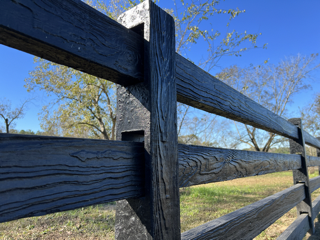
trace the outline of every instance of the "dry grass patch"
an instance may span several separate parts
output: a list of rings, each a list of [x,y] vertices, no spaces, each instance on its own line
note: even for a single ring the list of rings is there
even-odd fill
[[[26,218],[0,224],[0,239],[6,240],[17,239],[25,240],[28,239],[55,239],[59,240],[66,239],[86,240],[93,239],[114,239],[115,203],[111,204],[92,206],[64,212],[56,213],[38,217]]]
[[[238,209],[260,200],[283,190],[293,185],[293,180],[292,171],[286,171],[288,172],[283,172],[245,178],[237,179],[229,181],[196,186],[184,189],[182,189],[180,193],[181,197],[181,227],[182,232],[186,231]],[[297,218],[296,208],[293,208],[268,228],[255,238],[256,240],[275,239]],[[312,194],[312,200],[314,200],[320,193],[319,189]],[[316,172],[312,170],[312,174],[310,173],[310,178],[318,176]]]
[[[207,222],[262,199],[292,186],[292,172],[284,172],[282,173],[278,173],[239,179],[223,182],[196,186],[184,189],[182,189],[180,193],[181,205],[181,227],[182,232],[186,231]],[[256,238],[260,240],[264,238]]]

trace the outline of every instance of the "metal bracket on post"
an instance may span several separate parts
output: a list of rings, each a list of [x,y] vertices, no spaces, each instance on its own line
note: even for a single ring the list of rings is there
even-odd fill
[[[300,118],[293,118],[288,120],[297,127],[299,139],[295,140],[289,139],[290,147],[290,154],[301,154],[301,168],[297,170],[293,170],[293,176],[294,184],[301,183],[303,182],[305,186],[305,198],[302,202],[297,205],[297,214],[298,216],[306,212],[309,216],[309,222],[310,228],[309,233],[314,234],[314,227],[312,215],[312,201],[311,196],[310,187],[306,157],[305,141],[304,140],[302,123]]]
[[[116,132],[117,140],[126,140],[133,141],[144,138],[145,154],[145,196],[140,198],[117,201],[116,213],[115,234],[116,239],[163,239],[168,240],[181,239],[180,220],[180,208],[178,178],[178,153],[176,99],[175,66],[175,25],[172,17],[149,0],[148,0],[123,13],[117,21],[123,25],[144,36],[144,82],[126,87],[117,86],[117,115]],[[129,133],[138,129],[140,131]],[[144,131],[144,137],[140,135]]]

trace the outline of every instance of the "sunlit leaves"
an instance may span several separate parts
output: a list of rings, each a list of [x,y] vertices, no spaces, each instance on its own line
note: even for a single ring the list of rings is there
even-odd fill
[[[174,17],[176,26],[176,48],[178,53],[183,54],[192,47],[193,44],[197,44],[202,39],[206,44],[207,50],[207,54],[199,64],[203,68],[209,72],[218,62],[223,56],[231,56],[229,55],[241,56],[241,53],[249,49],[258,47],[256,42],[259,34],[248,34],[247,32],[239,33],[235,30],[233,30],[224,34],[225,37],[221,39],[222,33],[225,29],[214,30],[207,29],[206,23],[210,23],[215,15],[229,15],[229,20],[226,25],[229,27],[231,21],[240,14],[245,12],[245,10],[239,10],[239,8],[229,9],[218,8],[221,1],[210,0],[212,1],[181,1],[181,7],[176,7],[180,4],[175,1],[175,9],[166,10]],[[240,46],[248,41],[252,46],[242,47]],[[205,50],[201,55],[205,55]],[[218,44],[216,41],[219,39]]]
[[[115,131],[115,95],[114,84],[105,80],[83,73],[73,69],[50,62],[39,58],[35,58],[35,62],[39,64],[34,71],[30,72],[30,78],[26,79],[26,87],[28,91],[38,90],[46,92],[48,96],[54,96],[55,100],[44,106],[40,115],[42,129],[46,131],[55,131],[55,135],[59,131],[65,136],[82,136],[81,132],[88,132],[87,137],[98,137],[106,139],[113,139]],[[61,127],[61,131],[56,129]]]

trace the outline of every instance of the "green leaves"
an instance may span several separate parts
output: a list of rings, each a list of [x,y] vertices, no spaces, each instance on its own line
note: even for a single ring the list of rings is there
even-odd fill
[[[243,52],[258,47],[256,43],[257,37],[262,34],[250,34],[246,32],[240,33],[235,30],[228,31],[224,33],[230,26],[231,21],[240,14],[245,12],[245,10],[239,10],[239,8],[229,9],[223,9],[218,7],[221,1],[210,0],[200,1],[191,1],[186,2],[182,1],[179,3],[175,1],[175,9],[166,10],[175,18],[176,30],[176,48],[178,53],[185,54],[196,44],[201,40],[202,47],[206,45],[208,51],[204,51],[200,54],[204,55],[203,60],[197,64],[209,72],[218,62],[223,56],[241,56]],[[208,29],[208,24],[216,19],[216,15],[229,15],[229,19],[226,24],[227,28],[214,30],[214,28]],[[266,49],[266,44],[262,47]],[[220,42],[216,42],[219,38]],[[245,48],[240,46],[245,45]],[[221,36],[226,36],[222,38]]]
[[[40,114],[41,126],[42,129],[55,135],[86,137],[97,137],[107,139],[114,139],[115,133],[115,107],[116,103],[115,96],[115,86],[110,82],[78,71],[73,69],[50,62],[39,58],[35,58],[35,62],[39,64],[34,71],[30,72],[30,78],[25,79],[27,91],[34,91],[39,90],[47,93],[47,95],[55,97],[55,100],[44,106]]]

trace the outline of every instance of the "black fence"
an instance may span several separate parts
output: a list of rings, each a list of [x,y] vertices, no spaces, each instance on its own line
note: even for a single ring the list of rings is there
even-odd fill
[[[309,180],[307,167],[320,166],[320,157],[306,156],[305,143],[320,149],[320,141],[303,130],[300,119],[285,120],[207,73],[175,52],[175,41],[174,22],[171,16],[150,1],[143,2],[120,16],[117,22],[100,13],[79,0],[2,0],[0,11],[0,43],[117,83],[117,108],[116,141],[4,134],[0,134],[0,222],[74,209],[95,204],[117,201],[115,233],[117,239],[237,239],[251,239],[260,233],[293,207],[297,206],[298,218],[278,239],[302,239],[307,231],[313,232],[314,226],[313,221],[320,211],[320,197],[311,203],[311,193],[320,187],[320,176]],[[181,234],[180,225],[179,188],[190,186],[282,171],[293,170],[294,183],[292,187]],[[290,155],[193,146],[178,144],[176,106],[176,101],[290,138]]]

